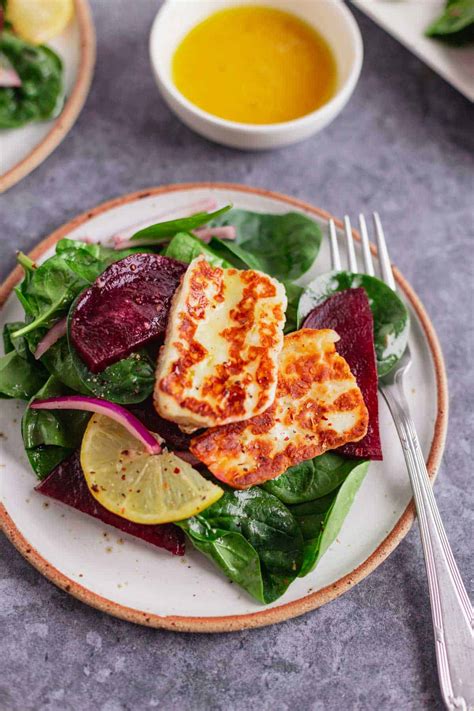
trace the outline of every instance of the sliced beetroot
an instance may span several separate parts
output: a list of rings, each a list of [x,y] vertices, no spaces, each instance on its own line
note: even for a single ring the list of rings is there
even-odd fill
[[[184,555],[185,550],[184,535],[180,529],[172,524],[148,525],[133,523],[110,512],[98,503],[88,490],[81,466],[78,451],[60,463],[40,484],[35,487],[36,491],[59,501],[118,529],[125,533],[136,537],[158,547],[163,548],[175,555]]]
[[[374,345],[373,318],[366,292],[363,288],[353,288],[336,293],[312,310],[303,323],[303,328],[331,328],[339,334],[340,340],[336,345],[337,350],[346,360],[355,376],[364,398],[369,414],[369,423],[367,435],[358,442],[349,443],[338,449],[340,453],[350,456],[379,460],[383,458],[379,431],[378,408],[378,380],[376,359]]]
[[[93,373],[98,373],[110,365],[126,357],[147,343],[162,336],[165,332],[171,299],[188,265],[171,258],[153,254],[137,253],[111,264],[79,298],[71,320],[70,335],[72,343],[81,358]]]

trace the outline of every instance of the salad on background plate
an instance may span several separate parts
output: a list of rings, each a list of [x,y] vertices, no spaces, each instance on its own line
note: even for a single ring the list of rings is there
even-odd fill
[[[53,255],[38,265],[21,252],[17,257],[25,276],[14,291],[24,310],[24,321],[7,323],[3,331],[5,354],[0,360],[0,396],[27,401],[20,429],[30,466],[39,480],[35,490],[175,555],[183,555],[186,545],[197,549],[251,596],[265,605],[278,599],[295,579],[311,572],[337,537],[372,460],[382,460],[376,380],[392,368],[404,351],[410,325],[407,310],[400,298],[377,278],[348,272],[323,273],[303,288],[298,282],[316,260],[322,240],[320,225],[302,213],[269,214],[215,205],[209,200],[190,206],[186,215],[142,227],[107,244],[60,238]]]
[[[63,63],[59,55],[44,43],[63,32],[73,17],[74,11],[74,0],[44,0],[41,4],[35,0],[1,0],[0,7],[0,129],[14,129],[32,122],[44,121],[60,115],[64,102],[65,92]]]
[[[94,27],[87,0],[0,0],[0,193],[12,186],[41,163],[61,141],[71,128],[84,103],[92,76],[95,53]]]

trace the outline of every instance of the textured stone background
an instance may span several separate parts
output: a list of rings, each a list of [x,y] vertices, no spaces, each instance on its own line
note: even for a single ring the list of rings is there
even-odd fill
[[[150,74],[147,52],[148,29],[159,3],[154,0],[94,0],[93,5],[98,37],[98,62],[91,94],[76,126],[55,153],[31,175],[1,198],[2,278],[13,265],[15,247],[26,250],[59,225],[102,200],[147,186],[204,179],[232,181],[284,191],[339,214],[378,209],[384,217],[397,263],[416,288],[431,315],[443,345],[450,382],[451,409],[448,445],[435,493],[466,584],[472,571],[473,495],[469,440],[473,433],[472,309],[473,179],[472,107],[469,102],[361,14],[354,12],[363,32],[366,56],[360,83],[346,111],[323,133],[295,147],[262,154],[242,153],[216,146],[193,134],[172,116],[159,97]],[[155,708],[180,711],[265,709],[436,711],[440,708],[427,588],[416,526],[386,563],[344,597],[304,617],[271,628],[217,636],[179,635],[133,626],[86,607],[55,588],[26,563],[5,538],[0,537],[0,711],[138,711]]]

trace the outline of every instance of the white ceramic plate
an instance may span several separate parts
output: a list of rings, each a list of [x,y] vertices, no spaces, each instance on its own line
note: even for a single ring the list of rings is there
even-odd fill
[[[29,124],[21,128],[9,130],[0,130],[0,193],[13,185],[32,171],[57,147],[72,127],[80,112],[87,96],[92,78],[95,56],[95,34],[92,18],[87,0],[75,0],[75,15],[64,32],[46,44],[58,53],[64,63],[66,94],[66,102],[60,115],[54,120]]]
[[[451,47],[442,42],[424,36],[426,28],[440,15],[445,4],[445,0],[351,0],[354,4],[410,50],[441,76],[467,97],[470,101],[474,101],[474,49],[472,45],[465,47]]]
[[[25,405],[4,399],[1,409],[0,430],[4,433],[0,482],[0,522],[6,534],[19,549],[41,572],[58,585],[91,605],[133,621],[180,630],[218,631],[265,625],[300,614],[333,599],[370,572],[393,550],[406,533],[413,519],[410,487],[400,445],[385,404],[381,401],[380,420],[385,461],[372,464],[339,536],[315,571],[305,578],[296,580],[282,598],[270,606],[261,606],[225,578],[213,565],[189,546],[185,557],[181,559],[129,537],[110,527],[34,492],[35,479],[23,451],[19,421]],[[33,258],[43,260],[53,252],[53,244],[63,236],[103,240],[132,225],[161,215],[170,209],[186,205],[211,195],[221,204],[232,202],[235,206],[265,212],[280,213],[298,209],[317,220],[326,232],[327,214],[301,202],[281,195],[235,185],[192,184],[154,189],[117,199],[84,214],[58,230],[33,251]],[[407,394],[430,471],[434,475],[442,453],[446,424],[446,387],[443,363],[436,337],[419,301],[405,281],[399,276],[403,297],[410,310],[413,324],[410,341],[413,355],[413,367],[408,379]],[[0,302],[5,301],[0,324],[23,317],[18,302],[10,293],[13,284],[21,275],[17,269],[3,287]],[[316,265],[306,279],[329,269],[329,252],[325,239]]]

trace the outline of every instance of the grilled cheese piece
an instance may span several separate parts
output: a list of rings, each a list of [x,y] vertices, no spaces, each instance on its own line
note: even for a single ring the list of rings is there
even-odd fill
[[[245,420],[265,411],[274,402],[278,376],[278,357],[283,345],[283,330],[287,301],[284,286],[266,274],[252,270],[226,269],[212,266],[201,256],[190,264],[173,298],[165,341],[158,360],[154,397],[155,407],[161,416],[176,423],[186,431]]]
[[[292,466],[352,441],[357,441],[366,435],[368,424],[368,412],[361,393],[345,359],[336,352],[335,343],[340,339],[334,331],[327,329],[321,330],[303,329],[285,336],[283,349],[280,356],[278,386],[274,404],[262,414],[249,420],[211,429],[194,438],[191,443],[191,452],[204,463],[217,478],[238,489],[246,488],[276,477]]]

